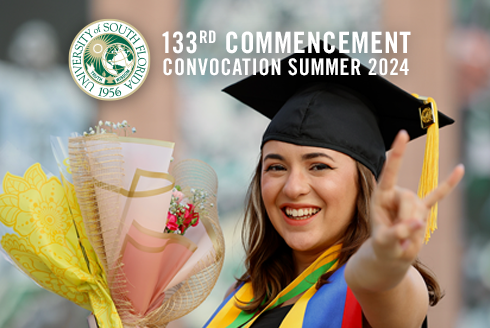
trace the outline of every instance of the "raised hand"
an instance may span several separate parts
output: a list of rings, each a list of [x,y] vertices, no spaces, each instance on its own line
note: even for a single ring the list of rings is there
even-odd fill
[[[412,191],[398,187],[396,184],[402,159],[409,137],[406,131],[402,130],[398,134],[393,143],[391,152],[388,157],[381,175],[378,186],[375,191],[372,200],[371,209],[372,233],[372,247],[378,260],[386,261],[399,260],[411,264],[417,256],[423,244],[428,214],[431,207],[448,195],[459,182],[464,174],[464,165],[458,165],[446,180],[422,200]]]

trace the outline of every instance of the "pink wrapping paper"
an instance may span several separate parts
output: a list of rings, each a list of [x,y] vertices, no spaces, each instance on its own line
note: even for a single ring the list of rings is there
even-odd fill
[[[126,237],[122,251],[124,264],[123,268],[127,281],[126,285],[128,292],[128,297],[131,301],[137,313],[144,315],[160,305],[164,296],[164,291],[170,282],[181,269],[197,248],[195,244],[184,236],[173,234],[159,233],[140,226],[137,222],[133,222]]]

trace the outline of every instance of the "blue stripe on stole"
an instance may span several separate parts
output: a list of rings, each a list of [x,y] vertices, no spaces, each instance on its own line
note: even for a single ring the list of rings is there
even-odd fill
[[[205,324],[202,328],[206,328],[209,324],[219,312],[228,302],[235,294],[244,284],[244,282],[243,282],[223,301],[210,318]]]
[[[303,323],[303,328],[341,328],[347,292],[347,285],[344,278],[344,274],[345,264],[329,278],[330,283],[323,285],[311,298],[308,302],[305,312]]]

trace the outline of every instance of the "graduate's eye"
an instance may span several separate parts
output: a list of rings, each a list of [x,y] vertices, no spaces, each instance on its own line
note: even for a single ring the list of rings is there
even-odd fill
[[[265,172],[274,171],[281,171],[285,170],[284,166],[279,164],[272,164],[267,167],[266,166]]]
[[[310,169],[313,171],[329,170],[333,169],[332,167],[326,164],[322,163],[315,163],[317,164],[313,164]]]

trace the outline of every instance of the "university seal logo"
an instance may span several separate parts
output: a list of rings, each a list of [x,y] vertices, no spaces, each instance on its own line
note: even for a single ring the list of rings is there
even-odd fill
[[[94,22],[88,25],[78,33],[71,46],[69,56],[69,66],[73,79],[84,92],[93,97],[102,100],[115,100],[127,97],[136,91],[143,83],[149,71],[150,57],[148,46],[143,36],[131,25],[115,19],[107,19]]]

